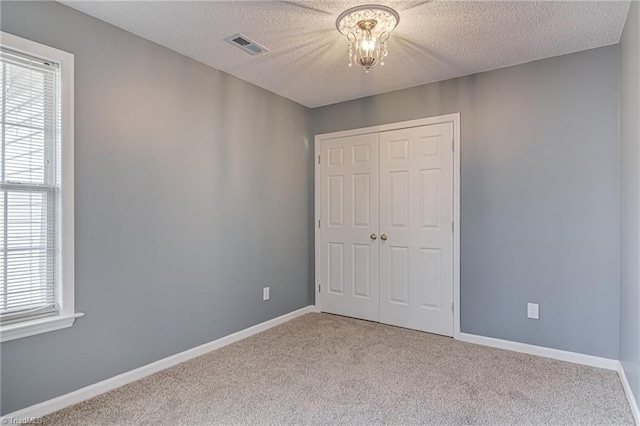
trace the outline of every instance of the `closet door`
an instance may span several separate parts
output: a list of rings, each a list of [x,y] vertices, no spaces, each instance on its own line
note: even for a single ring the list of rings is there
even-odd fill
[[[379,239],[377,234],[379,225],[378,146],[378,133],[321,141],[321,183],[320,264],[321,306],[322,311],[342,315],[375,321],[379,321]]]
[[[453,336],[453,123],[439,124],[380,133],[380,234],[380,322],[450,336]]]

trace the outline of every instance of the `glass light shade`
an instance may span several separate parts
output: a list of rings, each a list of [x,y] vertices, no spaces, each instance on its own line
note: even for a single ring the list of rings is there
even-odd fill
[[[390,32],[396,27],[399,21],[399,16],[394,10],[385,6],[375,5],[365,5],[350,9],[341,14],[336,21],[336,26],[339,31],[346,36],[349,42],[349,64],[350,68],[354,63],[360,66],[367,72],[379,64],[384,66],[385,58],[388,54],[387,47]]]

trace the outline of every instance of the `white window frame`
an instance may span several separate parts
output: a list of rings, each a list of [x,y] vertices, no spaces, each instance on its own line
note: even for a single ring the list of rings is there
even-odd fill
[[[60,219],[61,231],[61,252],[62,256],[61,277],[57,294],[59,306],[58,315],[31,320],[27,320],[0,326],[0,342],[4,342],[70,327],[72,326],[76,318],[83,316],[83,313],[75,313],[74,282],[74,55],[45,45],[4,32],[0,32],[0,45],[9,49],[28,55],[57,63],[60,67],[61,97],[61,162],[62,166],[60,198],[61,202],[61,215]]]

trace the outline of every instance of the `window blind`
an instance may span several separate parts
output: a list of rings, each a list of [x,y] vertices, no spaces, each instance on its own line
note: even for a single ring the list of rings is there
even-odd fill
[[[60,171],[60,116],[59,67],[55,64],[2,48],[0,52],[2,92],[0,96],[2,126],[0,163],[0,210],[2,214],[2,222],[0,226],[0,250],[2,266],[2,287],[0,297],[0,320],[3,324],[57,313],[58,290],[60,271],[59,217]]]

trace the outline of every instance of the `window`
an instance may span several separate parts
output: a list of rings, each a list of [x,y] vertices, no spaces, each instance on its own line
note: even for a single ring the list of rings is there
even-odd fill
[[[0,335],[2,342],[71,326],[79,314],[74,312],[73,234],[73,55],[5,33],[0,33],[0,98],[1,130],[0,163],[0,210],[2,214],[0,226],[0,257],[2,280],[0,292]]]

